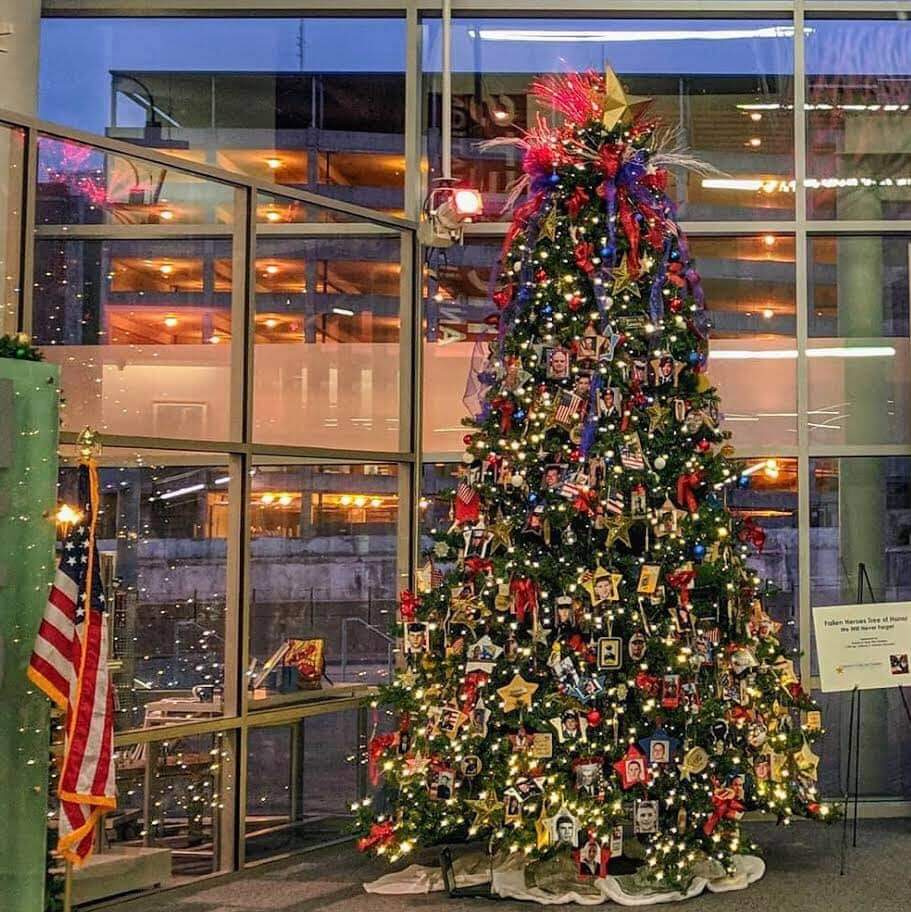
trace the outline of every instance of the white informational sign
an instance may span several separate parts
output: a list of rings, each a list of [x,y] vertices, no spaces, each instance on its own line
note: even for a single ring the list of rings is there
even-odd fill
[[[822,691],[826,692],[896,687],[911,684],[909,661],[911,657],[911,602],[894,602],[813,608],[816,644]]]

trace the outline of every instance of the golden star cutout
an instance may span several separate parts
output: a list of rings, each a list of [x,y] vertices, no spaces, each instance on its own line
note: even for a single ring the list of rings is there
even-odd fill
[[[649,419],[649,431],[653,432],[661,430],[666,423],[670,415],[670,408],[657,401],[646,409]]]
[[[640,289],[629,271],[627,254],[624,254],[619,265],[611,271],[611,276],[613,280],[612,290],[612,294],[616,295],[627,290],[632,297],[640,298]]]
[[[524,680],[519,673],[516,673],[512,680],[505,686],[496,690],[503,702],[503,711],[508,712],[523,707],[531,708],[533,695],[538,689],[539,685]]]
[[[537,849],[544,849],[548,847],[550,843],[550,817],[546,816],[544,807],[542,807],[541,812],[535,823],[536,835],[536,845]]]
[[[495,523],[489,527],[492,537],[490,547],[490,553],[495,552],[500,546],[507,550],[512,547],[513,543],[511,535],[512,527],[509,521],[504,519]]]
[[[625,123],[633,120],[652,100],[651,98],[627,95],[616,73],[608,66],[605,70],[605,92],[602,102],[602,124],[607,130],[612,130],[620,123]]]
[[[541,221],[540,226],[540,236],[549,238],[552,242],[556,240],[557,216],[556,208],[552,207]]]
[[[396,676],[396,684],[401,687],[409,690],[413,688],[417,681],[417,676],[413,669],[407,667]]]
[[[479,829],[494,824],[494,817],[503,806],[502,802],[497,799],[495,795],[490,794],[478,799],[468,799],[465,803],[474,810],[475,816],[471,826],[474,829]]]
[[[424,773],[429,765],[430,759],[424,756],[419,751],[414,756],[406,758],[405,763],[406,773],[409,775],[420,775]]]
[[[625,516],[610,516],[605,518],[604,522],[604,526],[607,532],[606,543],[606,547],[610,547],[618,540],[628,547],[632,547],[629,531],[633,523],[633,519]]]
[[[821,758],[813,753],[809,743],[805,741],[800,751],[793,755],[799,771],[812,780],[817,782],[818,776],[818,766]]]

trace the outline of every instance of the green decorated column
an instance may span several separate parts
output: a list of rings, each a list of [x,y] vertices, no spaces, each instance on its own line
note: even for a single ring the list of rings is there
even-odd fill
[[[45,849],[48,775],[49,701],[27,680],[26,670],[53,572],[58,428],[58,369],[55,365],[0,357],[0,770],[2,774],[4,815],[0,833],[0,909],[39,912],[44,908]]]

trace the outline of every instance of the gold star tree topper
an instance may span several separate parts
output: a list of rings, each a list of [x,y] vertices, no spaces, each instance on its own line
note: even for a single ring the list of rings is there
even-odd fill
[[[618,124],[631,122],[652,100],[651,98],[627,95],[619,79],[610,66],[605,68],[605,91],[602,101],[602,125],[609,130],[613,130]]]

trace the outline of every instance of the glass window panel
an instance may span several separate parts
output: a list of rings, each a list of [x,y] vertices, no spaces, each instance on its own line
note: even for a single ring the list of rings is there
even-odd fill
[[[108,153],[86,144],[43,136],[38,141],[38,179],[36,205],[36,221],[38,225],[157,225],[167,226],[229,224],[234,220],[234,188],[230,185],[197,177],[182,171],[137,158]]]
[[[499,221],[510,183],[521,173],[519,152],[508,147],[482,152],[476,147],[480,140],[511,136],[532,125],[540,108],[529,94],[529,86],[538,75],[590,69],[602,71],[608,62],[636,95],[654,97],[654,113],[680,132],[696,156],[717,166],[724,175],[679,174],[673,194],[679,202],[682,219],[793,218],[793,28],[789,21],[701,19],[501,19],[466,17],[453,21],[453,173],[485,193],[484,218]],[[426,149],[431,178],[440,175],[440,143],[441,25],[436,19],[424,24],[424,114]]]
[[[778,457],[749,457],[744,460],[744,472],[749,479],[748,487],[734,486],[728,489],[728,504],[734,513],[752,518],[767,534],[762,553],[750,552],[749,563],[758,573],[766,585],[763,601],[771,617],[783,625],[779,636],[785,650],[793,651],[796,664],[800,650],[798,593],[800,584],[798,554],[798,460]]]
[[[194,17],[53,18],[42,21],[39,110],[42,117],[265,179],[304,188],[374,208],[402,213],[404,178],[405,18],[249,17],[232,18]]]
[[[690,246],[702,280],[712,326],[709,375],[721,394],[725,428],[733,433],[733,443],[743,452],[756,452],[775,445],[796,445],[796,353],[794,237],[789,236],[767,234],[736,237],[690,237]],[[485,322],[494,309],[488,298],[491,271],[501,250],[500,238],[474,238],[447,252],[447,258],[425,277],[423,444],[427,455],[463,452],[465,431],[460,422],[468,414],[463,400],[475,345],[495,339],[495,328]]]
[[[911,152],[906,141],[911,95],[911,57],[908,52],[908,25],[901,13],[900,18],[859,20],[811,19],[806,22],[806,66],[808,214],[811,218],[878,219],[911,218]]]
[[[135,240],[80,239],[63,236],[36,242],[33,316],[34,342],[43,347],[48,360],[60,364],[67,406],[62,412],[64,429],[78,431],[87,425],[112,434],[199,439],[224,439],[228,437],[232,331],[231,320],[232,272],[231,241],[218,239]]]
[[[399,234],[376,234],[368,224],[361,233],[326,234],[315,237],[258,236],[256,252],[256,347],[254,397],[254,438],[260,442],[322,447],[397,451],[402,448],[400,370],[401,347],[400,328],[401,247]]]
[[[250,698],[264,705],[291,701],[354,683],[375,683],[389,678],[393,643],[388,631],[398,592],[398,556],[400,479],[396,465],[307,464],[260,460],[253,475],[250,510],[251,554],[251,659],[257,660],[250,677]],[[328,682],[314,680],[305,666],[285,658],[285,649],[321,638]]]
[[[24,131],[0,125],[0,335],[16,332],[19,327],[20,271],[23,172],[24,158]]]
[[[119,731],[208,719],[223,713],[228,515],[228,458],[207,454],[104,448],[99,467],[100,507],[97,537],[104,588],[110,605],[112,673],[115,696],[115,729]],[[62,453],[58,495],[60,502],[75,505],[77,472],[72,454]]]
[[[809,365],[809,436],[811,443],[842,444],[873,444],[904,443],[911,440],[911,400],[908,393],[911,374],[911,343],[909,319],[911,235],[815,236],[809,240],[808,299]]]
[[[343,711],[309,717],[289,725],[250,729],[248,741],[248,775],[246,825],[246,860],[250,862],[325,843],[344,837],[350,831],[351,819],[350,805],[359,798],[357,755],[363,735],[358,733],[357,711]]]
[[[154,863],[163,876],[160,886],[174,886],[226,868],[230,863],[230,852],[226,844],[228,836],[228,813],[234,790],[234,769],[232,739],[229,734],[217,732],[173,738],[167,741],[128,745],[115,749],[115,762],[118,790],[118,808],[105,817],[100,854],[130,855],[155,848]],[[135,890],[134,869],[126,865],[120,876],[107,878],[105,898]],[[96,878],[86,886],[97,891],[99,882]]]
[[[898,688],[863,691],[859,742],[861,746],[858,792],[862,799],[910,799],[911,795],[911,730]],[[819,782],[822,795],[840,797],[844,794],[847,764],[851,693],[815,693],[815,697],[823,714],[826,733],[813,751],[822,757],[819,769]],[[895,821],[903,826],[905,821]]]

